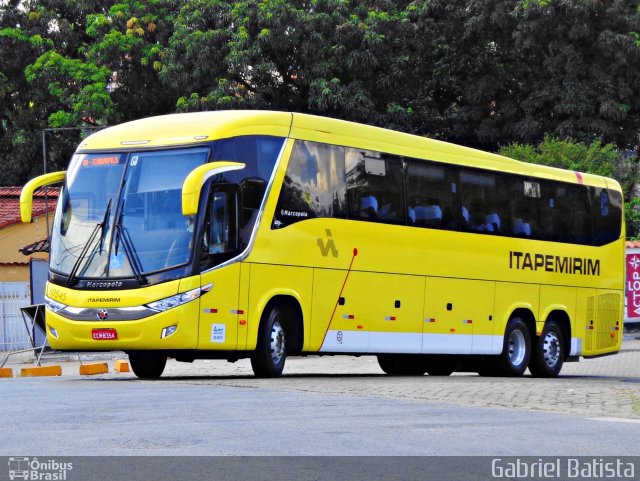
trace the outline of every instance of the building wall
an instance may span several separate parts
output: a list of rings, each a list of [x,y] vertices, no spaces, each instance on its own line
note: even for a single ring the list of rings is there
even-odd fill
[[[31,256],[25,256],[18,250],[25,246],[43,239],[47,238],[47,226],[45,216],[41,216],[34,219],[32,223],[28,224],[16,223],[0,229],[0,282],[4,282],[29,281],[29,257],[44,259],[48,259],[48,254],[44,253],[38,253]],[[50,223],[54,215],[50,214]]]

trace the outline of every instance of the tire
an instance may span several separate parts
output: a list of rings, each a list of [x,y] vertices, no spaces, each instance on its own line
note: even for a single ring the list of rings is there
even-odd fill
[[[531,357],[531,339],[529,329],[523,320],[519,318],[513,318],[508,323],[505,333],[502,353],[495,359],[495,366],[490,366],[489,371],[501,376],[507,376],[514,377],[523,375],[527,368]]]
[[[286,333],[284,328],[286,316],[292,316],[292,310],[282,306],[275,306],[270,311],[265,320],[261,323],[256,350],[254,352],[251,357],[251,363],[255,376],[261,378],[273,378],[282,376],[286,359]],[[296,325],[294,322],[288,325]]]
[[[377,357],[379,365],[386,374],[396,376],[423,376],[427,371],[427,364],[421,356],[414,356],[392,355],[386,354],[384,355],[378,355]]]
[[[561,328],[555,321],[548,321],[543,328],[542,335],[535,340],[529,370],[533,376],[546,378],[557,377],[562,368],[565,356],[564,340]]]
[[[166,365],[167,357],[161,353],[150,351],[133,351],[128,353],[130,363],[132,370],[137,377],[143,379],[158,379],[162,374]]]

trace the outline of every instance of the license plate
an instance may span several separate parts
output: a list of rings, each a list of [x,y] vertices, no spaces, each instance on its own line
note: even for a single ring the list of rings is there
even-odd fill
[[[95,340],[117,340],[117,333],[116,329],[110,328],[103,328],[99,329],[92,329],[92,338]]]

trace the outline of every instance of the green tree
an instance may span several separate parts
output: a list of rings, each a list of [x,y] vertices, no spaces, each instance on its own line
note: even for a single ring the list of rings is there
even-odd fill
[[[39,130],[53,126],[103,125],[176,111],[234,108],[275,109],[315,113],[388,127],[495,151],[510,143],[539,144],[546,135],[591,145],[595,141],[614,144],[621,150],[636,146],[640,122],[640,0],[438,0],[420,1],[360,0],[194,0],[186,3],[173,0],[88,0],[12,0],[0,5],[0,154],[8,167],[1,183],[25,181],[39,163]],[[62,166],[80,138],[75,132],[52,142],[51,159]]]
[[[119,122],[173,112],[178,98],[175,85],[161,82],[159,74],[164,65],[164,57],[169,39],[173,34],[179,5],[183,3],[169,0],[124,0],[114,4],[104,12],[86,15],[86,31],[90,39],[83,51],[86,55],[85,62],[90,62],[108,69],[110,76],[110,96],[114,105],[114,115],[110,117],[111,122]]]
[[[417,33],[415,25],[407,20],[406,2],[352,2],[337,0],[293,1],[276,0],[229,2],[213,0],[199,0],[183,7],[178,18],[176,32],[170,40],[166,64],[162,74],[166,82],[173,83],[190,92],[178,100],[178,110],[198,110],[222,108],[265,108],[312,112],[388,126],[396,124],[411,129],[407,119],[410,109],[403,97],[410,76],[405,75],[404,69],[411,63],[404,51],[407,42],[412,41]]]
[[[544,140],[536,146],[519,144],[511,144],[501,148],[499,154],[527,162],[551,166],[569,170],[611,177],[616,177],[619,181],[624,182],[626,173],[625,164],[632,160],[624,158],[613,144],[604,144],[598,139],[588,145],[568,140],[561,140],[547,135]]]
[[[47,48],[45,40],[39,35],[16,28],[18,22],[27,23],[27,16],[14,5],[5,5],[0,12],[0,156],[8,182],[15,182],[31,174],[33,161],[23,161],[32,158],[37,154],[37,144],[30,141],[31,132],[37,130],[39,124],[38,119],[34,117],[34,106],[31,102],[28,89],[24,88],[23,70],[25,62],[32,61]]]
[[[0,95],[3,101],[0,111],[0,155],[3,160],[2,184],[21,184],[34,175],[41,173],[41,130],[56,125],[66,125],[63,117],[75,114],[78,118],[94,116],[101,102],[103,106],[109,102],[95,86],[72,84],[75,80],[71,71],[79,72],[78,57],[87,37],[80,26],[88,11],[98,11],[105,2],[95,1],[83,2],[44,0],[18,2],[7,2],[0,6]],[[69,132],[64,135],[55,135],[50,138],[48,153],[51,168],[63,168],[80,138],[80,132]],[[27,81],[25,70],[31,65],[31,81]],[[49,72],[42,69],[49,66],[53,69]],[[95,102],[90,101],[93,94],[97,97]]]
[[[595,139],[615,143],[622,148],[636,145],[636,140],[632,134],[640,129],[640,43],[633,32],[640,32],[640,18],[637,1],[590,1],[578,0],[526,2],[515,10],[518,21],[514,37],[514,51],[520,70],[519,79],[524,88],[517,120],[512,127],[523,141],[538,141],[546,134],[590,143]]]
[[[635,197],[625,204],[625,212],[626,230],[627,238],[635,240],[640,240],[640,198]]]

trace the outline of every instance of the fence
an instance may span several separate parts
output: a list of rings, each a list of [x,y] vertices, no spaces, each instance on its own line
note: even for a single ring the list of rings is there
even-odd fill
[[[30,305],[31,301],[29,283],[27,282],[0,282],[0,351],[10,351],[29,348],[31,345],[29,334],[25,326],[21,313],[20,308]]]

